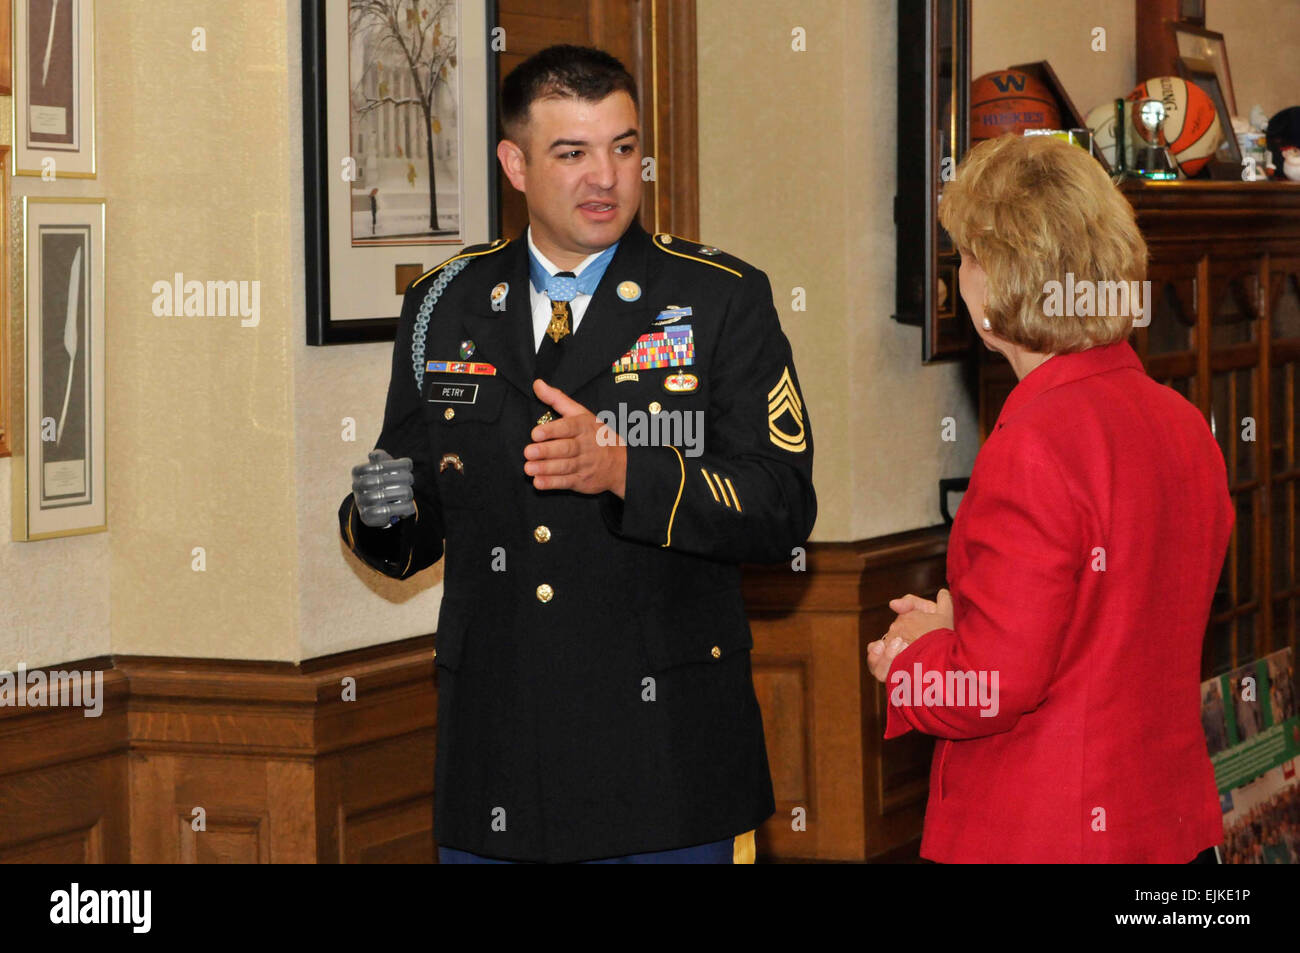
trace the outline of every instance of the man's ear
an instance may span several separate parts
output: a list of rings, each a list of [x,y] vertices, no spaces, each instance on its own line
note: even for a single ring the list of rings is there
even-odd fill
[[[514,188],[521,193],[526,193],[526,157],[522,148],[513,141],[503,138],[497,145],[497,157],[505,174]]]

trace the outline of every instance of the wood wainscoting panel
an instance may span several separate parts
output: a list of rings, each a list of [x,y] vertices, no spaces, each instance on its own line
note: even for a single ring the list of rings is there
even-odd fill
[[[110,659],[94,659],[59,667],[68,671],[98,671],[103,677],[102,707],[98,716],[87,717],[82,707],[0,707],[0,863],[123,863],[129,860],[129,821],[126,755],[127,679],[110,669]]]
[[[431,636],[294,664],[128,658],[116,661],[130,681],[132,860],[138,862],[430,862],[434,855],[432,837],[433,732],[437,706]],[[202,809],[203,829],[195,830],[198,808]]]
[[[320,862],[360,863],[431,862],[435,855],[433,836],[433,768],[435,749],[433,724],[421,729],[381,743],[340,752],[322,759],[317,766],[318,815],[322,840],[317,853]]]
[[[429,863],[436,857],[433,839],[433,789],[437,698],[432,636],[405,641],[399,651],[377,652],[373,649],[303,664],[317,680],[317,698],[315,783],[316,857],[321,863]],[[356,700],[344,700],[343,679],[356,679]]]
[[[914,842],[921,832],[933,739],[913,733],[883,742],[886,693],[866,666],[866,646],[885,632],[893,618],[887,601],[908,592],[931,596],[945,584],[947,528],[942,526],[859,542],[808,545],[806,571],[793,571],[790,566],[745,566],[745,598],[754,638],[752,659],[755,689],[762,711],[776,802],[776,814],[757,831],[757,851],[763,859],[862,861]]]

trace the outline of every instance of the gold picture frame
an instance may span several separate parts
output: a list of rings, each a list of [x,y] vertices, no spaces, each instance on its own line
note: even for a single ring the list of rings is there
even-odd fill
[[[0,144],[0,243],[3,247],[0,251],[0,457],[10,457],[12,449],[11,398],[11,355],[15,352],[10,338],[13,327],[9,307],[9,282],[10,224],[8,168],[10,157],[10,147]]]
[[[106,204],[102,197],[22,197],[21,288],[21,322],[14,336],[14,395],[18,402],[13,411],[12,539],[30,541],[105,531],[106,525],[104,236]]]
[[[96,130],[95,0],[13,0],[11,18],[13,86],[11,101],[12,174],[46,178],[96,178]]]

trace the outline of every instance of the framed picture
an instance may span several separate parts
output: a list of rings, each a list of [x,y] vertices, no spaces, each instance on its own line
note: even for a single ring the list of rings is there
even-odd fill
[[[9,272],[10,232],[12,225],[9,209],[8,166],[10,151],[9,146],[0,146],[0,457],[10,457],[12,448],[12,436],[10,396],[13,373],[11,366],[11,355],[15,349],[11,339],[11,320],[9,304]]]
[[[1179,0],[1178,20],[1198,26],[1203,26],[1205,21],[1205,0]]]
[[[1181,78],[1201,88],[1210,98],[1214,105],[1224,136],[1214,156],[1207,165],[1211,178],[1232,181],[1241,179],[1243,170],[1240,147],[1231,123],[1231,115],[1214,66],[1208,61],[1180,55],[1178,62],[1178,71]],[[1261,168],[1258,177],[1263,178],[1264,174]]]
[[[27,541],[95,532],[106,529],[105,481],[104,282],[105,205],[103,199],[24,197],[22,201],[22,329],[16,337],[20,349],[15,364],[24,378],[15,391],[23,403],[15,408],[12,476],[13,496],[13,539]]]
[[[1171,22],[1168,27],[1173,32],[1178,57],[1186,57],[1210,63],[1215,71],[1229,115],[1237,115],[1237,106],[1229,69],[1225,40],[1223,34],[1182,22]],[[1231,137],[1231,125],[1226,130]]]
[[[95,53],[94,0],[12,0],[13,72],[20,80],[12,97],[13,173],[19,175],[92,179],[96,174],[95,141]]]
[[[409,282],[467,245],[491,240],[497,231],[495,135],[496,53],[492,50],[495,3],[490,0],[302,0],[307,344],[317,345],[392,340],[405,289]]]
[[[12,0],[0,0],[0,95],[12,95],[12,51],[11,40],[12,18]]]
[[[974,342],[973,328],[957,287],[958,252],[947,233],[938,225],[937,212],[944,188],[969,146],[970,32],[970,0],[926,0],[898,5],[898,111],[896,220],[896,302],[894,320],[922,328],[922,362],[929,363],[963,357]]]

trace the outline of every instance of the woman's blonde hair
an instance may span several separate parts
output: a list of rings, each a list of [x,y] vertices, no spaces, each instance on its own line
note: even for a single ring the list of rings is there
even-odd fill
[[[962,254],[974,254],[987,276],[986,316],[995,335],[1036,353],[1068,353],[1127,339],[1141,300],[1126,299],[1131,305],[1120,314],[1075,316],[1071,302],[1045,313],[1051,282],[1091,282],[1100,297],[1104,282],[1140,282],[1146,276],[1147,250],[1131,207],[1096,160],[1085,151],[1052,136],[1020,136],[1009,134],[976,145],[959,165],[954,180],[945,185],[938,217]],[[1056,287],[1053,305],[1062,301],[1061,285]]]

